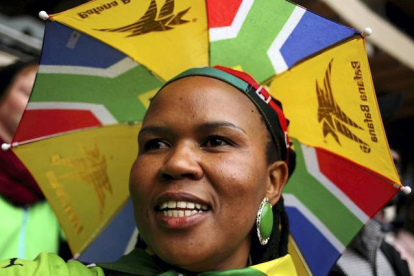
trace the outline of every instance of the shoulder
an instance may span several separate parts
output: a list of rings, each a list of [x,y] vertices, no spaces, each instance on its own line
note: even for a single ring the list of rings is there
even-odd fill
[[[53,275],[59,275],[64,276],[68,275],[93,276],[103,276],[104,274],[102,269],[98,267],[89,268],[77,261],[71,261],[67,263],[57,255],[52,253],[40,253],[36,259],[32,260],[26,260],[14,258],[2,261],[0,261],[0,275],[8,276],[19,275],[46,275],[44,276]]]
[[[410,275],[408,264],[406,260],[402,259],[400,253],[390,244],[385,241],[383,241],[380,248],[383,253],[390,264],[393,268],[397,275]]]

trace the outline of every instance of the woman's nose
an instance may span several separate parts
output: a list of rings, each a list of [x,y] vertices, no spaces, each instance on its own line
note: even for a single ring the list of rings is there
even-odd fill
[[[203,178],[203,170],[198,161],[198,156],[196,147],[187,143],[188,144],[183,144],[173,147],[166,159],[160,171],[160,177],[164,180],[177,180],[185,178],[188,178],[196,180]]]

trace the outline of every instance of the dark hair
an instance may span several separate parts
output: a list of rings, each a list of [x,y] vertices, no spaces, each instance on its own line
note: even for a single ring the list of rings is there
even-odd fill
[[[252,232],[252,242],[250,252],[251,259],[253,264],[257,264],[273,260],[287,254],[288,249],[289,223],[287,214],[284,207],[283,197],[281,196],[278,202],[273,207],[273,226],[271,235],[269,241],[265,246],[261,245],[257,236],[256,225],[254,225]],[[281,160],[281,156],[269,132],[266,127],[267,134],[266,155],[267,164],[271,164],[277,161]]]
[[[267,135],[266,154],[266,160],[268,165],[269,165],[277,161],[281,160],[281,156],[280,151],[273,141],[273,140],[269,132],[270,131],[267,131]],[[261,120],[263,120],[262,117]]]

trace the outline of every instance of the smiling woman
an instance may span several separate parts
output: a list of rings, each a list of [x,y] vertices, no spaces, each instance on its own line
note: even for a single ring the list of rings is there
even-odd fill
[[[276,206],[288,176],[287,162],[279,160],[281,155],[288,156],[284,140],[279,139],[274,127],[278,127],[284,139],[284,131],[278,126],[283,118],[271,123],[265,113],[260,113],[269,95],[257,94],[253,85],[246,83],[241,94],[240,87],[244,81],[230,74],[234,71],[211,68],[189,70],[166,85],[152,101],[139,134],[139,154],[131,170],[130,189],[135,208],[135,218],[142,239],[139,246],[154,254],[166,263],[191,272],[233,269],[246,267],[250,262],[259,263],[286,254],[287,234],[284,228],[284,248],[278,249],[280,237],[278,226],[281,202],[276,209],[278,215],[275,219],[274,236],[270,237],[272,249],[258,244],[255,225],[259,207],[266,197],[272,206]],[[275,133],[273,138],[264,122],[269,122]],[[267,106],[267,112],[277,113]],[[256,94],[248,94],[246,90],[251,90]],[[255,100],[251,99],[252,95],[257,96]],[[286,222],[286,214],[282,217]]]
[[[189,275],[296,275],[293,263],[287,252],[288,224],[281,194],[295,163],[294,153],[291,149],[287,134],[287,122],[279,103],[275,100],[247,74],[223,67],[190,69],[164,85],[152,101],[138,136],[139,152],[130,172],[130,192],[134,205],[135,220],[140,234],[138,248],[115,263],[101,263],[87,271],[96,275]],[[67,264],[70,272],[81,272],[87,276],[86,268],[75,262]],[[43,262],[52,262],[51,256],[43,256]]]

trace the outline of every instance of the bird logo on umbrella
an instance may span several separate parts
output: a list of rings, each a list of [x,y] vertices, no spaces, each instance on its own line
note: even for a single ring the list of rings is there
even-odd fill
[[[91,185],[99,199],[101,217],[103,214],[105,203],[105,192],[112,194],[112,189],[107,170],[107,166],[106,157],[101,154],[96,143],[91,149],[82,145],[82,150],[86,156],[62,157],[59,155],[52,156],[51,161],[51,166],[63,166],[72,168],[72,171],[59,176],[60,179],[65,179],[80,180]]]
[[[115,28],[95,29],[99,31],[112,32],[126,32],[130,34],[126,37],[131,37],[153,32],[167,31],[175,28],[173,26],[181,25],[190,22],[181,18],[190,10],[190,7],[174,15],[174,0],[167,0],[162,7],[157,17],[157,5],[155,0],[151,0],[150,5],[145,14],[137,21],[131,24],[124,26]]]
[[[369,145],[367,144],[352,132],[349,127],[353,127],[353,128],[362,130],[364,129],[354,122],[339,106],[335,100],[333,94],[331,84],[331,77],[333,58],[329,64],[325,74],[324,82],[322,88],[316,80],[316,89],[318,100],[318,122],[323,124],[323,134],[325,138],[330,134],[340,146],[341,144],[339,139],[338,132],[344,136],[358,143],[363,146],[369,151]]]

